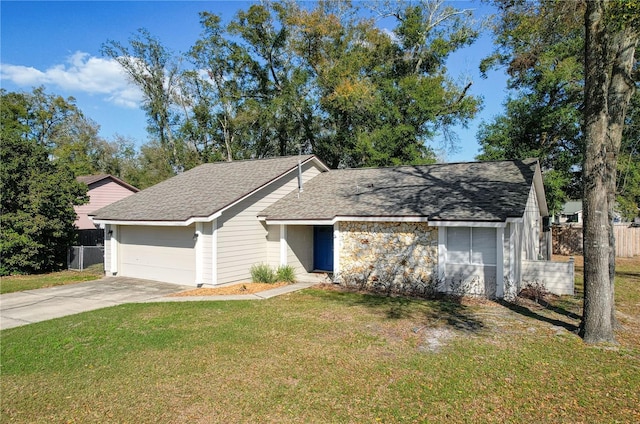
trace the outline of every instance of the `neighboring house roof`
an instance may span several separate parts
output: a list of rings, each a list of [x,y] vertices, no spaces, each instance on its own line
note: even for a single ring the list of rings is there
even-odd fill
[[[112,221],[160,221],[183,222],[193,218],[205,218],[210,216],[250,194],[296,168],[300,159],[302,163],[314,160],[320,166],[328,170],[315,156],[310,155],[254,160],[210,163],[201,165],[142,191],[134,195],[99,210],[92,214],[95,220]]]
[[[139,189],[109,174],[102,174],[96,175],[80,176],[76,178],[79,182],[87,184],[89,200],[86,204],[74,206],[77,216],[74,224],[79,230],[95,229],[95,225],[90,219],[88,215],[94,211],[140,191]]]
[[[579,201],[569,201],[564,204],[562,209],[561,214],[566,215],[573,215],[577,213],[582,212],[583,207],[582,205],[582,201],[578,200]]]
[[[110,174],[100,174],[96,175],[92,175],[78,176],[76,179],[80,182],[82,182],[86,184],[90,187],[96,183],[101,182],[106,179],[109,179],[126,188],[134,192],[138,192],[141,191],[137,188]]]
[[[422,166],[405,166],[390,168],[373,168],[334,170],[318,175],[305,185],[302,193],[291,193],[267,208],[259,215],[264,219],[276,221],[301,220],[331,220],[339,216],[362,217],[426,217],[432,221],[503,221],[511,217],[522,217],[532,185],[537,178],[537,194],[542,213],[546,215],[546,203],[542,194],[542,182],[537,159],[511,161],[439,164]]]

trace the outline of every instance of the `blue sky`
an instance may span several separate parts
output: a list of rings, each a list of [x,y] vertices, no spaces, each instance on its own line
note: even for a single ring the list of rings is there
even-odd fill
[[[8,91],[28,91],[43,84],[49,93],[75,97],[81,110],[101,127],[100,136],[110,139],[117,134],[133,139],[139,145],[147,141],[145,114],[139,109],[140,92],[125,79],[117,64],[100,55],[101,45],[108,40],[125,42],[140,28],[145,28],[160,39],[164,45],[175,52],[186,52],[199,37],[201,32],[198,13],[205,10],[220,14],[225,21],[232,19],[238,9],[246,9],[252,2],[236,1],[107,1],[44,1],[34,2],[1,0],[0,5],[0,86]],[[463,82],[474,81],[469,93],[484,97],[484,109],[470,125],[468,129],[455,129],[460,139],[457,152],[446,153],[446,162],[473,160],[479,149],[476,139],[477,125],[501,112],[506,93],[505,88],[506,77],[502,71],[491,72],[486,80],[481,78],[478,68],[481,59],[492,51],[490,36],[486,34],[473,46],[457,53],[448,63],[449,73],[457,80]],[[454,1],[455,7],[475,9],[478,17],[489,13],[490,9],[478,2]]]

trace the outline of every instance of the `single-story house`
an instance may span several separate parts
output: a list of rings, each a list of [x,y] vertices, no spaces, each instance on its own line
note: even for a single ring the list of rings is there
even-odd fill
[[[554,216],[554,223],[558,224],[571,223],[582,224],[583,206],[581,200],[573,200],[564,203],[563,207],[561,212]]]
[[[101,174],[97,175],[92,175],[78,176],[76,180],[89,186],[87,193],[89,200],[85,205],[74,206],[77,217],[74,224],[78,231],[80,238],[80,244],[85,245],[89,245],[102,244],[95,241],[103,241],[102,231],[96,229],[94,222],[89,218],[89,214],[99,209],[129,196],[140,191],[139,189],[110,174]],[[96,233],[100,233],[98,238]]]
[[[539,261],[542,218],[548,215],[538,160],[443,164],[378,168],[330,170],[314,155],[204,164],[95,212],[92,220],[106,230],[105,270],[110,275],[121,275],[191,285],[215,285],[249,280],[251,266],[258,263],[293,266],[298,274],[319,271],[330,273],[337,279],[353,276],[375,280],[384,278],[404,284],[413,281],[437,281],[441,289],[448,290],[456,284],[466,284],[470,293],[500,298],[517,291],[530,275],[550,281],[548,289],[560,294],[573,293],[573,284],[557,270],[545,271],[548,261]]]

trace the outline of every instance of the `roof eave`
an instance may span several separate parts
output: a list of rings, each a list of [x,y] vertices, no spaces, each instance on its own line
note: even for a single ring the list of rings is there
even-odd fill
[[[542,175],[541,168],[538,160],[536,160],[535,170],[533,180],[534,188],[539,207],[540,213],[543,217],[549,216],[548,206],[546,200]]]
[[[213,211],[211,215],[205,216],[194,216],[190,217],[185,220],[129,220],[102,218],[94,218],[95,216],[89,216],[95,224],[129,225],[162,226],[188,226],[195,222],[210,222],[217,218],[225,211],[288,174],[297,171],[299,165],[296,165],[265,183],[217,210]],[[327,166],[314,155],[299,163],[303,165],[313,161],[325,172],[331,170]]]
[[[271,218],[264,216],[258,216],[259,220],[263,221],[268,225],[333,225],[339,222],[422,222],[435,227],[504,227],[511,222],[521,222],[523,218],[508,218],[504,220],[445,220],[431,219],[425,216],[350,216],[336,216],[332,218],[303,218],[299,219],[285,218]]]
[[[89,214],[89,217],[94,223],[102,226],[106,224],[111,225],[147,226],[189,226],[197,222],[211,222],[216,219],[221,215],[221,212],[217,212],[213,214],[205,217],[191,217],[185,220],[123,220],[104,218],[95,218]]]

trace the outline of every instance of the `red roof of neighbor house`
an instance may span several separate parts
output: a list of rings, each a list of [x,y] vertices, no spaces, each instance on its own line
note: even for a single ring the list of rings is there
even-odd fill
[[[110,179],[128,189],[134,192],[138,192],[141,191],[137,188],[110,174],[98,174],[96,175],[91,175],[79,176],[76,178],[79,182],[83,182],[89,186],[98,182],[102,181],[106,179]]]

